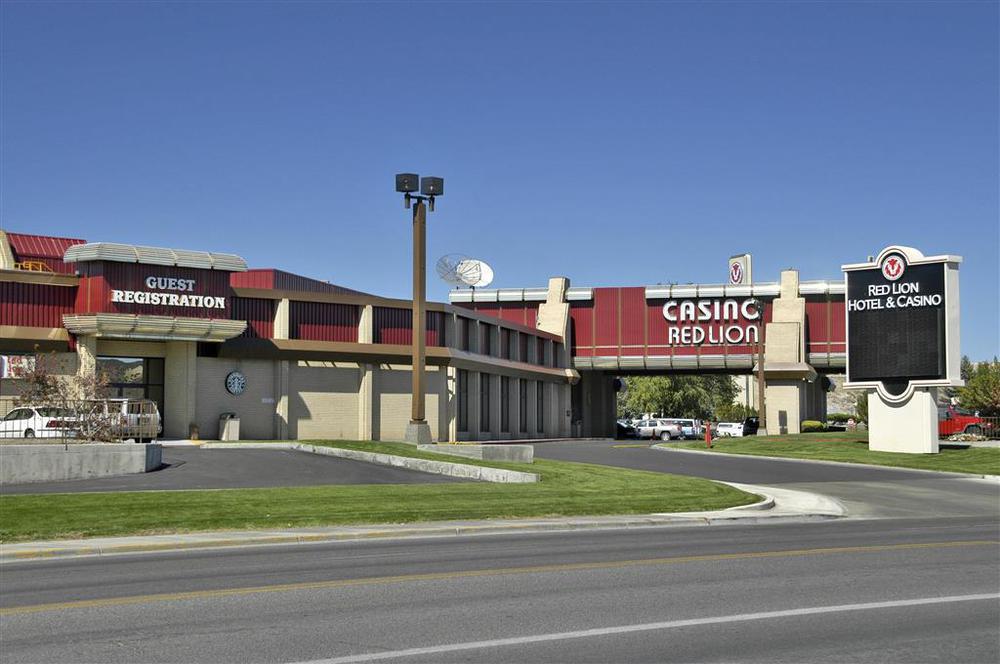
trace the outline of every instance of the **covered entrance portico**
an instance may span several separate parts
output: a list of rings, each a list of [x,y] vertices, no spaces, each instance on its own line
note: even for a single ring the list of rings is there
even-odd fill
[[[580,373],[580,383],[572,389],[571,416],[576,434],[588,437],[612,436],[615,431],[616,393],[614,378],[627,375],[697,374],[716,373],[760,377],[762,354],[766,432],[771,434],[800,433],[802,420],[826,418],[826,373],[842,373],[845,362],[843,281],[800,281],[797,270],[785,270],[778,282],[747,285],[666,285],[614,288],[570,288],[568,282],[560,289],[505,289],[489,291],[452,291],[451,302],[505,319],[532,324],[555,299],[567,307],[572,366]]]

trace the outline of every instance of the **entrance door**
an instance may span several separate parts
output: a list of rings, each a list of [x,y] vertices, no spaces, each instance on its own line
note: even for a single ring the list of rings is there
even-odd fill
[[[125,398],[145,398],[155,401],[162,417],[164,411],[164,358],[98,357],[97,368],[98,375],[106,375],[108,380],[107,396]]]

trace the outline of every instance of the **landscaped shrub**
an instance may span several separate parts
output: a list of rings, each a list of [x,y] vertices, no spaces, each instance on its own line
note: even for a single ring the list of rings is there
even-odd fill
[[[828,415],[827,420],[829,422],[841,424],[845,423],[854,416],[848,413],[832,413]]]
[[[801,430],[803,433],[816,432],[820,432],[825,430],[823,423],[813,420],[804,420],[801,424]]]

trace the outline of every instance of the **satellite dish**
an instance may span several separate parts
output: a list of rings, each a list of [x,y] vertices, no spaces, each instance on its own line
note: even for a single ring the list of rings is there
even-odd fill
[[[462,254],[449,254],[439,258],[436,264],[436,270],[439,277],[446,282],[457,285],[467,283],[462,274],[463,266],[470,261],[469,257]]]
[[[487,286],[492,282],[494,275],[493,270],[484,261],[473,259],[461,254],[449,254],[439,258],[436,264],[436,270],[440,278],[446,282],[451,284],[468,286],[473,288]]]
[[[491,267],[483,261],[476,259],[468,259],[460,264],[460,272],[463,276],[464,283],[473,288],[480,288],[488,286],[494,280],[494,273]]]

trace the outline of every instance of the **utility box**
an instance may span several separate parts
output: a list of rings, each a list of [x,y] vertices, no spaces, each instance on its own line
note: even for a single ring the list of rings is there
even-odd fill
[[[219,441],[238,441],[240,438],[240,420],[235,413],[229,412],[220,415],[219,422]]]

